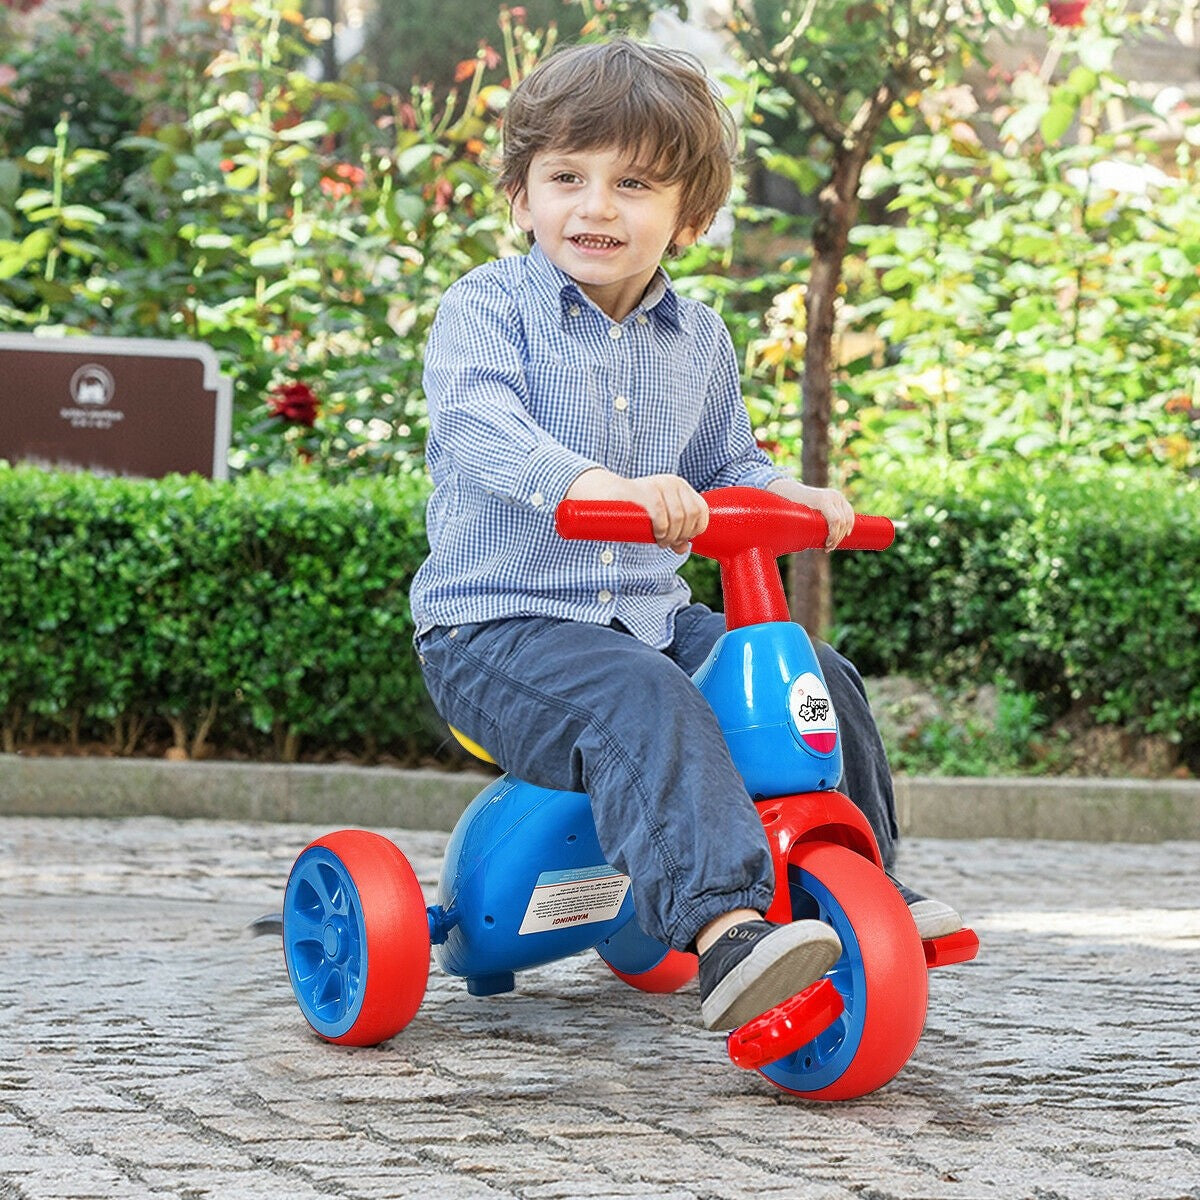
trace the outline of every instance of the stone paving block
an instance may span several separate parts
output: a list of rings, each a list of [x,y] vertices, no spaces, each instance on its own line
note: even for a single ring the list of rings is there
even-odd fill
[[[927,1029],[908,1067],[883,1091],[847,1104],[807,1105],[728,1065],[721,1037],[701,1029],[694,984],[676,996],[649,996],[625,987],[591,954],[522,974],[514,995],[476,999],[436,969],[415,1022],[384,1047],[356,1051],[326,1045],[307,1029],[291,997],[278,942],[243,935],[250,919],[279,905],[290,862],[321,828],[151,819],[0,819],[0,881],[6,930],[20,930],[19,970],[0,971],[0,1200],[184,1196],[190,1200],[289,1197],[554,1200],[567,1196],[683,1200],[786,1196],[809,1200],[1180,1200],[1200,1194],[1200,1087],[1195,1066],[1196,993],[1200,983],[1200,844],[912,840],[902,846],[901,873],[917,887],[960,905],[984,938],[978,962],[932,975]],[[385,829],[410,856],[431,897],[445,835]]]

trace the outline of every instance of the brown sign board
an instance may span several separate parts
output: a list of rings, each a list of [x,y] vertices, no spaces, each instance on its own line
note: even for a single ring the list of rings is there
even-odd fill
[[[218,479],[227,478],[231,417],[232,380],[221,375],[213,348],[199,342],[128,338],[46,338],[32,334],[0,334],[0,458],[58,468],[84,469],[100,474],[156,478],[171,473],[194,473]]]

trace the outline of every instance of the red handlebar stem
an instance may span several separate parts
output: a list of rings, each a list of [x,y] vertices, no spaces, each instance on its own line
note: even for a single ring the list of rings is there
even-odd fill
[[[791,619],[777,561],[782,555],[823,547],[827,536],[827,522],[817,511],[762,489],[743,487],[720,488],[703,494],[709,508],[709,525],[691,544],[694,552],[719,562],[728,629],[765,622]],[[622,501],[563,501],[556,510],[556,529],[566,539],[641,542],[655,541],[648,513],[640,505]],[[839,544],[839,549],[883,550],[894,541],[894,524],[886,517],[857,515],[851,533]]]

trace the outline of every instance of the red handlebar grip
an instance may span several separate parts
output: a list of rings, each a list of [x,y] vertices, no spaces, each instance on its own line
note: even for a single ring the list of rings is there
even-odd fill
[[[569,540],[602,540],[649,543],[656,541],[649,516],[641,506],[629,501],[568,501],[560,502],[556,510],[555,523],[559,536]],[[839,545],[838,550],[884,550],[892,544],[895,532],[893,523],[888,517],[858,514],[850,533]],[[743,531],[740,536],[749,543]],[[811,514],[812,510],[801,509]]]
[[[891,519],[881,516],[858,514],[855,519],[852,530],[838,546],[837,550],[884,550],[892,544],[895,534],[895,528]]]
[[[655,539],[649,514],[638,504],[626,501],[568,501],[560,502],[556,509],[555,524],[560,537],[570,540],[600,540],[653,543]]]

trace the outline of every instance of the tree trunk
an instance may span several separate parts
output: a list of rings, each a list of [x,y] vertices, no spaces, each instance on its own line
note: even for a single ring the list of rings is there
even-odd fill
[[[338,80],[340,73],[340,66],[337,54],[336,28],[338,15],[337,6],[337,0],[324,0],[324,16],[328,20],[330,28],[330,35],[322,47],[322,68],[323,80],[329,82]]]
[[[813,257],[806,297],[806,332],[802,398],[802,479],[808,486],[829,487],[829,450],[834,370],[834,340],[838,296],[849,233],[857,216],[859,180],[873,140],[873,129],[869,136],[851,144],[844,144],[835,151],[831,176],[819,194],[819,212],[813,234]],[[826,635],[832,620],[830,556],[820,550],[793,556],[789,565],[790,614],[814,637]]]

